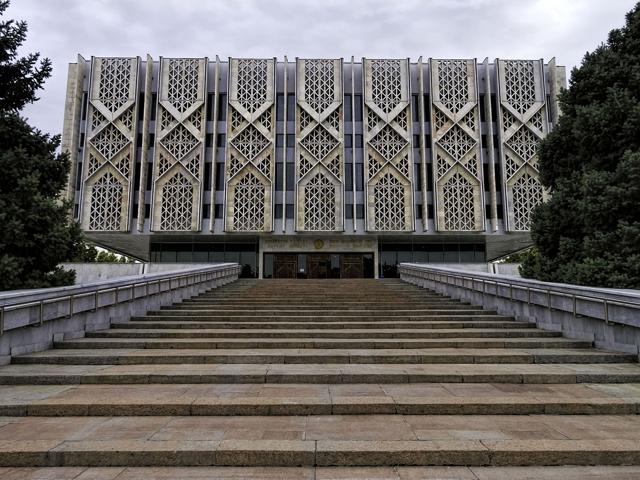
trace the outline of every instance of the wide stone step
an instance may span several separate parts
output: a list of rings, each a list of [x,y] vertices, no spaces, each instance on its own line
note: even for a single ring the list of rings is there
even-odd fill
[[[265,416],[227,417],[223,416],[175,417],[78,417],[48,418],[44,430],[42,419],[35,417],[5,417],[2,429],[5,439],[0,440],[0,466],[206,466],[210,465],[247,466],[340,466],[435,465],[483,466],[626,465],[640,463],[640,421],[637,415],[600,416],[579,416],[535,415],[527,416],[421,415],[311,416]]]
[[[459,384],[367,384],[345,385],[256,384],[180,385],[152,384],[141,385],[4,386],[0,393],[0,416],[193,416],[197,415],[216,416],[236,415],[240,416],[353,415],[395,414],[402,415],[528,415],[537,414],[560,415],[625,415],[638,413],[640,406],[640,384],[620,385],[593,384],[589,385]]]
[[[12,364],[110,365],[153,364],[279,364],[350,364],[441,364],[474,363],[478,364],[495,363],[513,364],[524,363],[622,363],[635,361],[634,355],[592,350],[568,349],[532,349],[526,350],[510,349],[456,349],[376,349],[372,350],[358,349],[343,350],[333,349],[281,349],[277,351],[270,349],[233,350],[210,349],[57,349],[13,357]]]
[[[467,319],[460,321],[381,321],[376,322],[360,321],[325,322],[321,321],[270,321],[263,319],[256,323],[245,320],[240,322],[232,321],[222,322],[215,319],[208,319],[204,321],[199,317],[193,318],[186,322],[182,321],[179,317],[163,317],[157,320],[149,319],[112,323],[112,328],[119,329],[143,329],[147,328],[156,329],[228,329],[232,330],[245,329],[297,329],[301,330],[314,329],[446,329],[479,328],[487,329],[506,328],[510,329],[535,328],[535,323],[516,322],[512,320],[483,320]]]
[[[220,302],[201,304],[206,306],[208,310],[226,310],[254,312],[257,311],[272,311],[276,312],[289,311],[323,311],[330,310],[339,312],[364,311],[386,312],[399,310],[438,311],[458,311],[460,310],[474,312],[496,313],[495,310],[482,309],[481,307],[475,307],[465,304],[454,303],[448,304],[434,304],[430,303],[420,304],[408,303],[404,304],[392,305],[385,304],[379,305],[370,303],[360,304],[351,304],[321,303],[311,304],[307,303],[280,305],[268,304],[254,304],[240,303],[231,305]],[[202,305],[198,303],[177,303],[171,306],[162,307],[160,310],[172,309],[185,309],[189,310],[192,305]]]
[[[171,312],[173,313],[150,314],[142,316],[131,317],[131,322],[147,322],[168,321],[178,322],[187,326],[193,322],[230,322],[234,324],[245,323],[286,323],[310,325],[315,323],[322,324],[347,324],[358,323],[370,325],[380,325],[386,323],[397,324],[403,322],[414,324],[427,324],[441,322],[455,322],[468,323],[480,321],[495,321],[515,323],[526,326],[528,322],[516,322],[512,317],[490,314],[468,314],[460,315],[456,313],[450,314],[445,313],[432,315],[417,316],[417,320],[409,320],[414,316],[404,317],[393,316],[389,317],[379,316],[311,316],[303,315],[273,316],[250,315],[246,314],[236,315],[222,315],[206,313],[201,315],[184,314],[180,312]]]
[[[609,480],[632,480],[640,477],[640,467],[630,466],[574,466],[540,467],[465,467],[433,466],[333,467],[255,467],[201,466],[199,467],[80,467],[0,468],[0,476],[5,471],[13,478],[37,480],[54,478],[58,480],[83,480],[87,479],[112,480],[133,480],[152,479],[173,480],[178,479],[201,480],[235,480],[240,479],[269,480],[417,480],[532,480],[533,473],[535,480],[592,480],[605,478]]]
[[[231,330],[206,328],[200,329],[113,329],[85,333],[87,338],[235,338],[249,338],[254,339],[275,338],[298,339],[322,338],[329,339],[334,338],[347,339],[391,339],[424,338],[430,339],[445,338],[483,338],[487,337],[496,338],[506,337],[510,338],[557,337],[561,336],[561,332],[547,331],[530,328],[517,328],[511,329],[499,328],[475,329],[471,328],[453,329],[350,329],[330,330],[326,329],[316,330],[309,329],[303,330],[287,330],[241,329]]]
[[[408,315],[308,315],[304,314],[284,315],[262,315],[258,312],[236,314],[232,313],[219,314],[218,312],[205,311],[201,312],[196,312],[188,310],[167,310],[160,312],[150,312],[144,317],[156,317],[156,321],[167,317],[178,317],[186,319],[186,321],[197,319],[231,320],[244,319],[251,321],[258,319],[270,321],[286,320],[313,321],[332,321],[345,322],[354,321],[401,320],[414,320],[418,321],[441,320],[484,320],[488,319],[503,320],[513,320],[513,318],[501,315],[486,315],[482,314],[474,315],[459,315],[455,313],[435,314],[420,312]]]
[[[566,339],[561,337],[553,338],[543,338],[486,338],[478,339],[468,338],[446,339],[340,339],[287,340],[281,339],[262,339],[258,340],[236,339],[206,339],[196,338],[192,339],[178,338],[171,339],[104,338],[85,338],[54,342],[54,346],[67,349],[82,348],[131,348],[154,349],[158,348],[177,349],[191,349],[195,348],[206,349],[287,349],[291,348],[304,349],[369,349],[456,348],[503,348],[507,349],[518,348],[582,348],[586,349],[592,347],[592,341]]]
[[[54,365],[41,364],[27,365],[9,365],[0,369],[0,384],[14,385],[125,384],[167,383],[172,384],[199,383],[435,383],[530,383],[535,384],[570,383],[640,383],[640,365],[623,363],[619,364],[395,364],[300,364],[211,364],[163,365]]]
[[[426,310],[435,309],[481,309],[476,305],[472,305],[469,303],[438,301],[440,302],[398,302],[396,303],[386,302],[382,308],[371,302],[341,302],[311,301],[298,301],[288,300],[267,302],[265,301],[239,301],[202,302],[181,304],[181,303],[174,304],[171,308],[180,307],[191,307],[232,309],[238,308],[254,310],[259,309],[295,309],[299,308],[310,309],[323,309],[327,308],[344,310],[357,309],[391,310],[395,309],[422,309]]]

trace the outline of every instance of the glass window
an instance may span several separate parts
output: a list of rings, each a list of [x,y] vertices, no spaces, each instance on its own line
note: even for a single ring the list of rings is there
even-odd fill
[[[281,191],[283,190],[283,173],[284,167],[282,162],[277,162],[276,165],[275,173],[276,177],[276,190]]]
[[[263,278],[272,278],[273,276],[273,262],[274,258],[273,254],[264,254],[263,273]]]
[[[363,110],[362,99],[362,95],[356,95],[354,96],[355,106],[355,121],[358,122],[362,122],[363,118]]]
[[[473,244],[460,244],[460,263],[473,263],[475,259],[474,246]]]
[[[279,121],[283,121],[284,119],[284,94],[283,94],[278,93],[276,99],[277,97],[276,104],[276,120]]]
[[[356,167],[356,190],[359,191],[363,191],[364,179],[364,175],[363,164],[357,162]]]
[[[218,121],[225,121],[226,119],[227,101],[227,94],[224,93],[219,95],[218,100],[219,98],[218,111]]]
[[[352,109],[351,98],[351,94],[345,94],[344,97],[344,122],[351,122],[352,120]]]
[[[217,147],[225,147],[226,145],[226,134],[218,134],[217,137]]]
[[[253,252],[240,252],[240,264],[242,268],[241,271],[240,276],[244,278],[255,278],[257,275],[257,255],[254,250]]]
[[[209,251],[212,245],[208,243],[195,243],[193,246],[193,262],[200,263],[205,263],[209,261]]]
[[[352,148],[353,144],[353,139],[352,135],[348,134],[347,133],[344,137],[344,142],[345,148]]]
[[[224,188],[224,164],[225,163],[219,162],[217,163],[216,164],[216,190],[222,191]]]
[[[296,100],[295,95],[291,94],[287,94],[287,120],[289,121],[293,121],[295,120],[295,116]]]
[[[355,148],[363,148],[363,135],[359,134],[356,134],[355,136],[355,140],[354,144]]]
[[[351,162],[347,162],[346,164],[345,162],[345,189],[349,191],[353,189],[353,165]]]
[[[294,163],[290,162],[289,161],[286,165],[286,190],[288,191],[292,191],[294,190],[295,182],[295,167]]]
[[[345,204],[345,215],[346,219],[353,219],[353,204]]]

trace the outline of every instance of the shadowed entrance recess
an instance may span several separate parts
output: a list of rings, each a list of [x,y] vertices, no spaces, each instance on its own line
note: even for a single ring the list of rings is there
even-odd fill
[[[374,278],[374,255],[369,253],[268,253],[264,255],[264,278],[334,279],[363,278]]]

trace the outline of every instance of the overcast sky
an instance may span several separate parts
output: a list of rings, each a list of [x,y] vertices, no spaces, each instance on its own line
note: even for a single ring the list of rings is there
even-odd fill
[[[624,14],[634,6],[635,0],[190,0],[13,0],[4,17],[27,20],[29,30],[24,52],[38,51],[53,61],[53,76],[48,81],[39,101],[24,112],[32,124],[47,132],[59,133],[62,129],[67,63],[75,62],[78,52],[84,56],[162,56],[279,57],[364,57],[457,58],[557,58],[558,63],[569,68],[579,63],[583,55],[606,39],[607,31],[624,24]]]

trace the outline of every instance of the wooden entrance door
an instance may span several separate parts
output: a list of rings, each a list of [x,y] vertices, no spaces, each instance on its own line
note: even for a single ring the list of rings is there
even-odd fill
[[[330,260],[330,256],[326,254],[310,254],[307,261],[308,267],[308,278],[312,278],[323,279],[330,278],[330,268],[331,264]]]
[[[341,260],[341,278],[363,278],[364,273],[363,268],[363,256],[359,254],[343,254]]]
[[[273,269],[274,273],[274,278],[296,278],[297,272],[297,255],[285,254],[274,254],[274,265]]]

